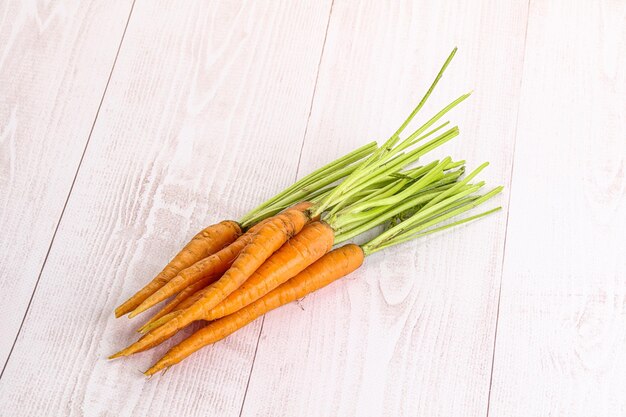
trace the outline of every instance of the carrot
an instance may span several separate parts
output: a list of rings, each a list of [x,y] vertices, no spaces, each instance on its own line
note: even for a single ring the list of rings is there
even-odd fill
[[[115,314],[117,318],[132,311],[153,293],[164,285],[178,274],[182,270],[192,265],[198,261],[218,251],[233,242],[241,233],[241,228],[238,223],[231,221],[223,221],[217,224],[211,225],[195,235],[191,240],[166,266],[153,280],[117,308],[116,307]]]
[[[305,211],[311,208],[313,205],[311,202],[307,201],[302,201],[291,206],[282,211],[282,213],[283,213],[288,210],[294,210]],[[319,220],[319,216],[312,219],[310,220],[315,221]]]
[[[197,281],[206,279],[207,274],[199,274],[184,283],[175,277],[165,286],[172,295],[188,287],[172,311],[159,313],[145,329],[150,331],[135,343],[110,357],[125,356],[154,347],[193,321],[206,319],[215,320],[172,349],[145,374],[150,375],[172,366],[202,347],[220,340],[269,311],[306,295],[359,268],[366,256],[389,247],[477,219],[498,210],[494,209],[450,223],[448,220],[483,203],[502,191],[500,186],[481,196],[474,195],[485,183],[468,183],[485,165],[480,167],[461,181],[457,182],[462,173],[464,161],[454,162],[448,157],[412,170],[402,171],[427,153],[459,135],[458,126],[442,130],[449,122],[440,124],[438,120],[470,96],[466,93],[451,102],[405,138],[403,133],[429,97],[455,53],[456,47],[451,53],[423,98],[405,121],[381,147],[358,150],[310,174],[251,211],[242,218],[240,223],[244,229],[274,215],[242,244],[221,278],[201,289]],[[331,245],[354,237],[382,223],[387,223],[385,230],[362,246],[348,245],[327,253]],[[314,203],[304,211],[292,210],[276,215],[279,211],[304,198]],[[306,225],[313,216],[323,216],[324,223]],[[146,309],[148,297],[130,316]],[[316,227],[323,233],[305,239]]]
[[[290,240],[261,266],[249,279],[217,306],[208,312],[204,319],[211,321],[235,312],[255,301],[285,282],[326,253],[332,248],[334,237],[334,232],[326,223],[314,222],[305,227],[300,233]],[[297,267],[289,268],[292,264]]]
[[[129,319],[133,317],[193,284],[206,277],[218,277],[226,271],[241,252],[251,240],[256,233],[250,231],[242,235],[233,243],[216,253],[197,262],[189,267],[182,270],[172,279],[148,297],[129,314]]]
[[[243,249],[251,240],[258,230],[270,219],[266,219],[251,228],[243,235],[238,238],[235,242],[209,257],[205,258],[186,268],[181,271],[168,282],[149,296],[130,313],[129,318],[132,318],[151,307],[181,291],[200,280],[208,276],[218,277],[225,272]],[[301,202],[283,211],[289,210],[306,211],[313,205],[309,202]]]
[[[294,301],[316,290],[325,286],[357,269],[362,265],[364,258],[364,252],[358,245],[348,244],[328,253],[292,278],[253,303],[232,314],[210,323],[167,352],[165,356],[144,373],[148,375],[152,375],[179,362],[204,346],[214,343],[224,338],[253,321],[262,315],[276,308]]]
[[[250,243],[243,249],[232,265],[217,282],[211,284],[208,291],[203,294],[202,298],[185,310],[179,315],[160,327],[147,334],[134,344],[112,356],[111,358],[130,355],[153,343],[157,340],[162,340],[169,337],[193,321],[201,319],[214,307],[236,289],[248,278],[277,250],[288,240],[300,231],[310,219],[308,212],[296,210],[288,210],[269,219],[252,238]]]
[[[286,243],[277,251],[238,288],[208,313],[203,320],[214,320],[234,312],[257,300],[301,271],[330,250],[333,244],[334,232],[326,223],[314,222],[304,227],[302,231]],[[173,313],[159,316],[147,329],[151,330],[163,324],[179,314],[188,306],[182,303]],[[196,300],[200,299],[209,288],[199,291],[191,297],[191,304]]]
[[[253,303],[232,314],[226,316],[212,322],[173,348],[152,367],[145,372],[146,375],[152,375],[179,362],[202,347],[219,341],[271,310],[300,298],[334,281],[359,268],[366,256],[388,247],[406,242],[410,240],[448,229],[481,218],[499,210],[500,207],[450,223],[433,228],[432,227],[455,216],[477,207],[501,192],[502,187],[497,187],[487,193],[470,200],[457,200],[464,192],[449,197],[422,211],[418,211],[360,247],[352,244],[331,251],[292,278]]]
[[[174,278],[161,288],[156,291],[145,300],[134,310],[129,314],[129,318],[132,318],[144,311],[193,284],[206,277],[218,277],[226,271],[239,254],[242,249],[251,241],[253,234],[241,236],[237,241],[223,249],[217,253],[206,258],[183,270]]]
[[[448,112],[467,98],[470,94],[464,94],[449,104],[406,138],[401,141],[400,136],[423,106],[433,91],[456,52],[456,47],[447,59],[424,96],[406,120],[379,149],[374,143],[358,149],[306,176],[248,213],[240,220],[244,226],[254,224],[284,207],[311,196],[321,197],[310,210],[313,217],[327,212],[326,217],[338,214],[355,195],[376,183],[379,179],[395,174],[404,167],[414,162],[424,154],[450,140],[458,135],[458,127],[454,127],[433,139],[409,151],[407,151],[448,123],[424,133]],[[329,186],[340,179],[344,180],[336,187]]]
[[[208,289],[208,286],[196,292],[184,300],[177,306],[175,310],[161,316],[153,319],[137,331],[142,334],[147,333],[156,328],[159,327],[165,323],[178,315],[185,309],[192,305],[201,298]]]
[[[192,305],[197,301],[208,291],[209,287],[207,286],[197,291],[193,294],[184,300],[177,306],[175,310],[161,316],[152,320],[142,327],[138,332],[144,334],[156,328],[161,326],[168,321],[180,314],[184,310]]]
[[[388,196],[384,194],[371,196],[368,200],[377,206],[391,206],[392,210],[373,210],[373,215],[368,212],[351,214],[352,204],[347,207],[339,213],[326,220],[332,230],[341,230],[335,237],[335,242],[345,241],[348,237],[352,237],[365,231],[391,218],[402,210],[407,203],[410,208],[416,196],[421,196],[419,201],[426,202],[440,194],[436,192],[423,195],[423,190],[438,179],[449,165],[454,165],[449,157],[423,167],[423,176],[417,181],[412,182],[401,179],[397,180],[400,185],[408,185],[398,195]],[[290,277],[284,276],[272,282],[258,276],[246,282],[245,288],[238,289],[206,316],[205,320],[213,320],[232,313],[267,293]],[[154,329],[176,315],[170,313],[165,319],[159,320],[160,323],[149,327]],[[358,206],[359,202],[353,203]],[[174,280],[169,285],[173,285]],[[349,225],[346,229],[345,224]]]
[[[163,317],[168,315],[168,313],[185,308],[192,304],[187,304],[189,300],[193,300],[193,296],[218,279],[218,275],[212,274],[214,275],[209,275],[190,285],[184,289],[179,293],[160,310],[146,322],[143,326],[138,329],[138,333],[146,333],[149,329],[153,328],[152,324],[156,322]]]
[[[154,329],[159,327],[173,318],[180,314],[180,313],[185,307],[179,307],[179,309],[168,313],[158,318],[151,320],[136,331],[143,334],[150,332]]]

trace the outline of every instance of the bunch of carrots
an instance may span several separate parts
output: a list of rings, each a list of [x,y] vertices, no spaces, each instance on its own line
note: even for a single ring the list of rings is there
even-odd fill
[[[360,268],[366,256],[383,249],[482,217],[495,211],[501,207],[459,219],[449,220],[482,204],[500,192],[503,187],[497,187],[483,194],[478,194],[485,182],[471,182],[487,164],[483,164],[465,176],[465,161],[454,161],[449,157],[416,166],[416,162],[427,153],[457,136],[459,129],[439,120],[470,95],[465,94],[454,100],[404,139],[400,137],[428,99],[456,52],[456,47],[445,62],[426,94],[399,129],[380,147],[374,142],[357,149],[306,176],[251,211],[238,221],[227,220],[200,230],[155,278],[115,310],[116,317],[128,314],[131,318],[169,299],[138,331],[144,335],[135,342],[110,358],[126,356],[155,347],[195,321],[206,322],[205,326],[171,349],[144,374],[151,375],[176,364],[204,346],[217,342],[271,310],[296,300]],[[359,245],[346,242],[373,228],[381,230],[374,238]]]

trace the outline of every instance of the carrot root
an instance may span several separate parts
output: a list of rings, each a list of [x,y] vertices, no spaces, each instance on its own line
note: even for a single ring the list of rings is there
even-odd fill
[[[313,222],[304,227],[301,232],[288,241],[276,252],[238,288],[208,313],[203,319],[210,321],[217,319],[235,312],[260,298],[289,279],[296,275],[332,249],[334,237],[334,232],[328,224],[321,222]]]
[[[225,272],[243,249],[249,243],[259,230],[263,228],[271,218],[261,221],[250,229],[231,244],[211,256],[201,260],[181,271],[144,300],[129,314],[129,318],[132,318],[143,312],[162,301],[185,289],[185,288],[203,278],[210,275],[219,276]],[[312,205],[310,202],[301,202],[281,212],[281,214],[289,211],[302,212],[303,215]]]
[[[192,265],[198,261],[220,250],[234,241],[241,235],[241,228],[237,222],[231,221],[223,221],[217,224],[211,225],[195,235],[191,240],[166,266],[154,279],[131,297],[115,309],[115,316],[120,317],[132,311],[151,295],[177,275],[180,271]]]
[[[159,318],[151,322],[147,323],[142,328],[138,329],[138,333],[145,334],[161,326],[181,313],[177,310],[170,313],[166,314]]]
[[[179,274],[148,297],[129,314],[129,318],[133,318],[139,314],[199,281],[207,277],[218,277],[226,271],[242,250],[250,241],[254,234],[249,232],[240,237],[230,245],[218,252],[210,256],[179,272]]]
[[[214,343],[226,337],[266,313],[276,308],[294,301],[316,290],[325,286],[357,269],[362,265],[364,258],[364,253],[358,245],[348,244],[330,252],[291,279],[256,301],[233,314],[211,322],[171,349],[153,366],[146,371],[145,375],[149,376],[176,364],[204,346]]]
[[[218,279],[218,276],[210,275],[191,285],[186,288],[179,293],[160,310],[137,330],[140,333],[146,333],[149,326],[154,322],[165,316],[171,312],[181,308],[181,305],[199,291]]]
[[[269,219],[267,223],[263,225],[253,237],[251,241],[241,252],[232,265],[219,280],[208,287],[202,298],[175,317],[166,323],[148,333],[136,342],[118,353],[125,355],[132,354],[169,338],[179,330],[185,327],[194,321],[201,320],[212,309],[236,289],[277,250],[290,238],[299,232],[309,220],[308,213],[297,210],[288,210],[283,213]]]

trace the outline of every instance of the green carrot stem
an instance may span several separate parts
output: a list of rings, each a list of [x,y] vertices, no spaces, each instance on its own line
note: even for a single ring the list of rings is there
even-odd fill
[[[446,205],[440,208],[435,212],[430,214],[426,217],[422,219],[415,223],[412,227],[419,227],[424,224],[428,223],[434,219],[438,218],[450,212],[472,203],[481,197],[480,196],[472,195],[468,195],[458,200],[452,201]],[[417,211],[416,209],[413,213],[409,213],[401,219],[403,221],[409,218],[420,210],[424,210],[424,206],[421,206]],[[485,183],[480,183],[476,184],[482,187]]]
[[[363,168],[369,167],[373,162],[377,161],[389,153],[398,141],[402,132],[410,123],[424,105],[434,90],[457,51],[456,46],[450,54],[440,69],[437,75],[424,95],[418,104],[392,136],[386,141],[384,145],[368,158],[363,165]],[[404,147],[405,147],[416,135],[408,141],[404,140]]]
[[[412,235],[428,227],[471,209],[483,203],[502,191],[503,187],[499,186],[475,200],[454,210],[446,212],[438,217],[426,222],[420,222],[433,213],[440,209],[439,205],[447,205],[446,201],[453,197],[436,204],[428,209],[419,211],[414,215],[397,225],[382,233],[363,246],[364,251],[370,252],[375,251],[377,247],[382,246],[387,247],[393,244],[406,241],[408,236]],[[460,192],[458,195],[465,194]]]
[[[358,164],[351,164],[315,181],[305,185],[300,189],[293,191],[279,200],[274,202],[266,208],[259,210],[247,219],[245,222],[241,223],[244,228],[268,217],[289,206],[301,201],[310,200],[312,195],[316,196],[317,191],[347,176],[355,170]]]
[[[461,160],[459,161],[453,162],[446,166],[446,170],[451,170],[460,167],[462,167],[466,162],[465,160]]]
[[[455,47],[444,63],[442,67],[424,96],[409,116],[398,129],[380,148],[375,151],[340,185],[324,199],[312,211],[314,215],[321,215],[331,204],[336,207],[341,204],[334,199],[341,199],[344,192],[350,189],[355,185],[361,183],[364,177],[368,179],[372,172],[372,167],[375,173],[379,172],[375,168],[384,166],[391,158],[406,148],[414,144],[420,140],[419,135],[424,132],[445,114],[469,96],[469,94],[464,95],[455,100],[438,113],[405,140],[394,150],[394,146],[398,141],[400,135],[427,101],[458,49]],[[431,143],[431,147],[424,147],[424,153],[443,143],[443,142]],[[449,140],[458,134],[458,127],[454,136],[444,136]]]
[[[363,245],[364,254],[369,255],[383,249],[425,236],[434,233],[442,231],[453,227],[479,219],[502,209],[502,207],[497,207],[486,211],[454,222],[449,224],[432,229],[422,232],[417,232],[413,234],[405,236],[400,239],[395,239],[393,242],[374,247],[368,247],[367,245]]]
[[[426,153],[433,149],[454,138],[459,134],[458,127],[455,126],[423,145],[405,154],[399,155],[387,164],[372,167],[371,170],[361,173],[358,183],[346,187],[347,179],[331,192],[313,211],[313,215],[320,215],[332,202],[334,207],[329,214],[330,215],[339,210],[337,200],[343,200],[350,196],[367,187],[379,179],[399,171],[406,166],[414,162]]]
[[[470,96],[471,92],[461,96],[450,103],[414,132],[398,146],[393,148],[391,143],[386,143],[377,150],[371,157],[374,161],[378,161],[377,165],[372,162],[368,163],[369,159],[358,169],[354,173],[352,178],[348,178],[344,187],[348,189],[361,178],[359,177],[363,175],[363,171],[371,170],[370,166],[383,166],[387,163],[398,158],[398,153],[408,147],[417,143],[446,126],[450,122],[446,122],[436,128],[421,136],[420,135],[439,120],[448,112]],[[424,154],[442,144],[435,141],[432,141],[418,149]],[[445,134],[439,136],[440,138],[445,137],[449,140],[458,135],[458,127],[454,127],[446,132],[447,133],[456,130],[456,134],[448,138]]]
[[[465,185],[477,175],[485,168],[490,164],[487,161],[474,170],[466,177],[452,188],[441,194],[434,199],[427,203],[424,209],[429,207],[435,204],[449,196],[454,194],[457,190]]]
[[[337,217],[337,221],[333,224],[339,229],[339,234],[343,234],[369,222],[385,214],[391,207],[378,207],[370,210],[357,213],[344,214],[340,212]],[[417,207],[429,201],[443,191],[452,187],[452,184],[445,184],[432,189],[429,187],[417,193],[410,198],[411,207]],[[379,224],[387,220],[390,216],[385,216]]]
[[[422,140],[421,134],[427,129],[434,124],[446,114],[466,99],[473,93],[470,92],[462,95],[450,103],[442,109],[432,117],[425,123],[415,131],[400,144],[390,153],[392,155],[409,147]],[[444,125],[448,124],[446,122]]]
[[[424,105],[432,93],[437,84],[456,53],[458,48],[454,47],[438,73],[435,79],[423,97],[415,108],[408,117],[397,130],[392,136],[398,137],[408,125]]]
[[[396,195],[386,196],[379,198],[371,199],[351,207],[352,211],[356,212],[381,206],[388,206],[397,204],[398,201],[401,201],[407,198],[411,195],[427,186],[433,182],[443,178],[444,174],[444,169],[451,161],[451,157],[447,157],[437,164],[425,175],[417,181]]]
[[[348,201],[346,205],[352,205],[358,201],[374,198],[379,194],[381,194],[391,187],[395,187],[400,181],[405,180],[402,183],[406,185],[415,182],[428,172],[428,167],[426,170],[424,165],[404,171],[390,174],[389,176],[380,178],[370,185],[353,196],[353,199]],[[463,173],[463,169],[455,171],[450,170],[462,166],[465,161],[461,161],[459,162],[455,162],[447,166],[445,170],[450,172],[445,175],[445,177],[451,177],[452,174],[458,178]],[[434,166],[439,161],[435,161],[432,166]]]
[[[438,195],[442,190],[435,189],[430,191],[421,193],[393,207],[382,207],[375,209],[367,216],[358,220],[355,225],[351,218],[347,216],[341,218],[340,226],[335,235],[335,244],[340,243],[353,238],[376,226],[385,222],[404,212],[428,201]],[[477,190],[474,186],[467,186],[459,192],[471,190],[468,194]]]
[[[346,206],[348,202],[353,200],[349,198],[363,189],[363,187],[357,186],[347,192],[345,197],[341,204],[335,205],[329,212],[327,216],[328,218],[332,218],[338,211]],[[416,176],[416,177],[420,177],[433,169],[437,165],[438,161],[434,162],[421,168],[412,174]],[[368,203],[369,199],[374,197],[377,193],[375,192],[370,194],[370,198],[366,197],[356,202],[359,207],[369,207]],[[393,170],[398,169],[398,163],[394,163],[386,169]],[[351,211],[357,211],[354,206],[351,206]],[[376,176],[368,182],[373,182],[377,178]],[[405,162],[399,161],[402,165]],[[364,186],[368,184],[367,181]],[[405,185],[407,181],[402,185]]]
[[[295,191],[307,186],[309,187],[309,191],[316,191],[310,187],[330,174],[339,169],[344,168],[356,162],[373,153],[377,147],[376,142],[370,142],[316,170],[304,177],[258,206],[243,216],[239,222],[243,225],[250,225],[250,219],[256,217],[257,213],[290,195]],[[350,172],[345,174],[347,176],[357,167],[355,166]]]
[[[395,187],[401,180],[390,175],[389,177],[381,179],[375,183],[369,186],[355,194],[351,197],[347,198],[345,201],[348,206],[367,198],[374,193],[379,193],[384,192],[391,187]]]
[[[267,208],[259,212],[247,221],[246,225],[253,225],[264,219],[272,216],[300,201],[307,201],[314,203],[318,201],[330,192],[335,186],[329,186],[327,187],[318,189],[315,191],[305,195],[302,199],[291,199],[282,202],[278,202]],[[247,226],[241,226],[245,228]]]
[[[418,190],[413,194],[408,196],[403,200],[399,200],[394,203],[394,207],[398,202],[410,201],[427,193],[433,192],[433,191],[437,192],[436,197],[443,191],[447,190],[454,186],[455,182],[462,173],[462,170],[458,170],[450,173],[445,174],[443,178],[428,185]],[[373,218],[371,214],[374,210],[367,210],[367,211],[359,213],[350,214],[345,217],[349,220],[351,217],[364,219],[368,217]],[[471,188],[468,185],[457,190],[459,192],[469,188]],[[419,204],[415,204],[413,207],[417,206],[425,202],[420,200]],[[341,222],[342,227],[348,224]]]
[[[354,200],[349,196],[355,194],[364,187],[354,189],[354,185],[368,177],[368,170],[370,172],[378,166],[389,166],[404,161],[402,158],[407,156],[404,154],[397,155],[392,159],[389,152],[393,151],[388,142],[373,154],[370,158],[379,157],[375,160],[379,162],[375,165],[375,161],[369,159],[362,163],[360,167],[355,170],[350,177],[345,180],[342,186],[347,190],[348,196],[342,196],[342,202],[338,204],[334,204],[334,213],[344,206],[349,202]],[[424,139],[432,135],[450,123],[448,121],[444,123],[421,136],[416,142]],[[329,202],[341,195],[340,191],[337,191],[328,197]],[[383,163],[383,152],[387,152]],[[445,133],[437,137],[441,138],[445,136]],[[380,178],[384,178],[384,175],[376,175]],[[329,207],[325,207],[317,214],[321,214],[322,210]],[[451,132],[454,128],[447,131]]]
[[[421,209],[407,219],[402,222],[403,227],[406,229],[415,225],[453,203],[477,191],[484,185],[480,183],[478,184],[472,185],[452,196],[426,209]],[[391,238],[401,231],[398,227],[393,227],[377,237],[378,241],[383,241]]]
[[[366,156],[372,153],[377,149],[377,145],[375,141],[361,147],[359,152],[352,152],[346,155],[351,157],[347,158],[343,157],[332,162],[327,166],[323,167],[304,177],[294,184],[293,188],[306,187],[324,178],[338,169],[344,168],[358,162]],[[357,168],[358,164],[352,168]]]

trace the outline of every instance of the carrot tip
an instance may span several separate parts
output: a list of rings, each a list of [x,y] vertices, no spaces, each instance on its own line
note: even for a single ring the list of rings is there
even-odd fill
[[[109,359],[114,359],[116,358],[129,356],[137,352],[135,348],[134,344],[130,346],[129,346],[110,356],[109,355]]]
[[[108,359],[110,360],[125,356],[127,355],[123,352],[125,351],[123,350],[109,356]]]
[[[151,377],[155,374],[162,370],[162,368],[161,367],[157,367],[157,365],[154,365],[154,366],[145,371],[144,374],[145,375],[149,377]]]

